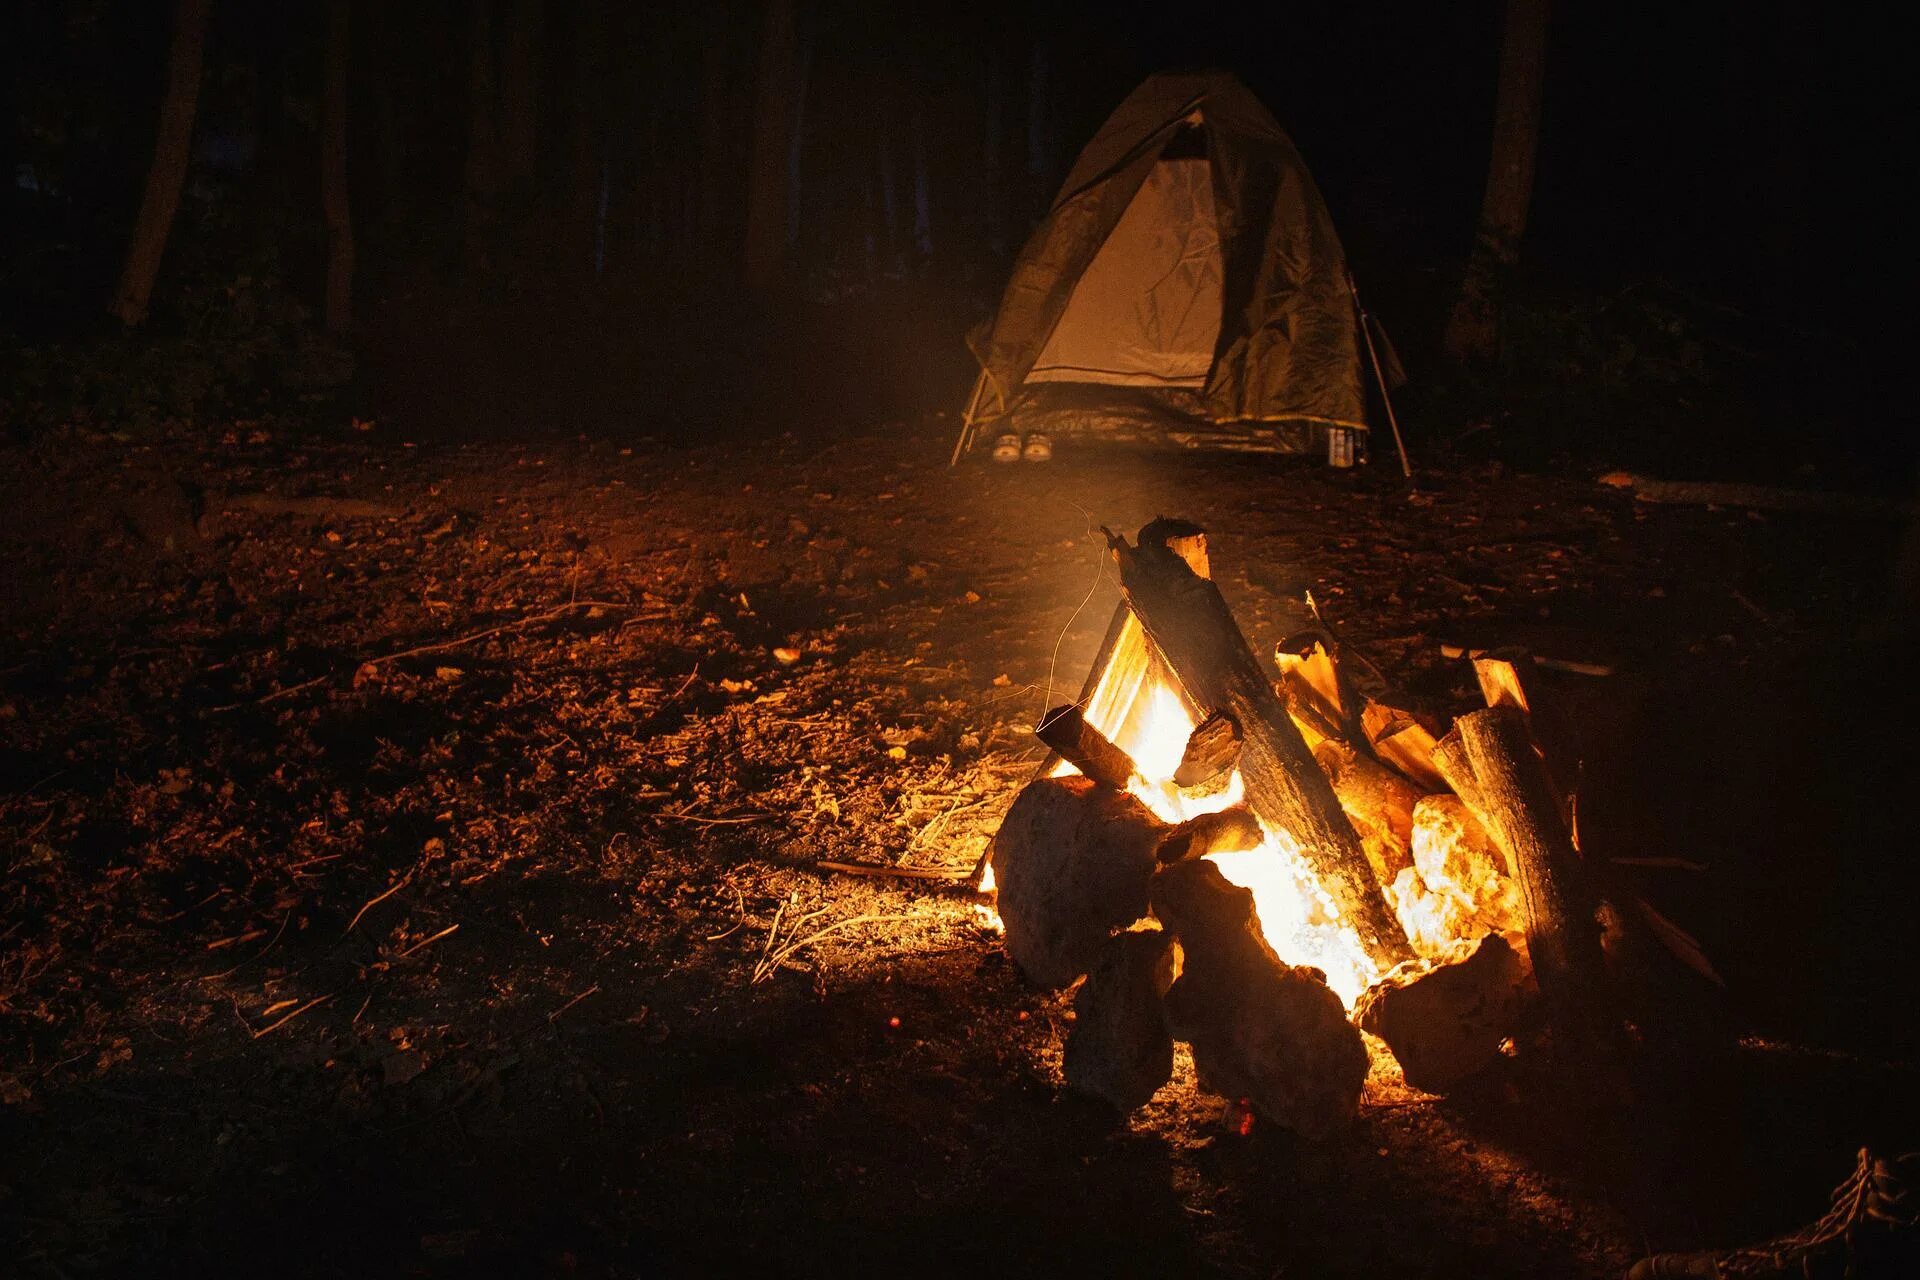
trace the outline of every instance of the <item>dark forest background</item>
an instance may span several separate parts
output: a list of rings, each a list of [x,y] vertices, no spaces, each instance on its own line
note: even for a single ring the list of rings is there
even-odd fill
[[[1459,368],[1438,342],[1470,246],[1486,174],[1504,10],[1496,0],[1454,4],[875,4],[844,0],[741,0],[639,6],[605,0],[213,1],[188,176],[146,322],[134,333],[108,315],[154,147],[176,6],[156,0],[15,0],[1,13],[0,326],[9,348],[4,411],[14,434],[80,418],[177,419],[307,399],[451,434],[623,427],[668,436],[726,422],[796,427],[957,408],[971,371],[961,335],[990,310],[1022,239],[1097,124],[1146,73],[1175,65],[1223,65],[1242,76],[1295,137],[1323,188],[1362,286],[1408,362],[1407,423],[1420,444],[1746,472],[1808,466],[1882,475],[1907,446],[1885,402],[1894,346],[1878,325],[1894,211],[1879,141],[1895,126],[1896,75],[1875,73],[1884,39],[1863,15],[1800,0],[1556,6],[1550,29],[1533,210],[1492,366]],[[346,170],[355,248],[350,320],[321,331],[329,239],[320,190],[327,24],[347,13]]]

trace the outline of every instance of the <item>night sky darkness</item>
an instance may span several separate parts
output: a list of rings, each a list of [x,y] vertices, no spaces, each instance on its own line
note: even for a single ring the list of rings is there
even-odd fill
[[[913,128],[923,130],[930,180],[931,266],[986,287],[1079,145],[1144,73],[1174,65],[1221,65],[1238,73],[1270,106],[1307,155],[1374,295],[1391,302],[1421,291],[1415,273],[1454,271],[1470,240],[1485,168],[1501,17],[1500,5],[1197,4],[867,5],[830,0],[799,6],[799,40],[810,56],[795,235],[796,264],[820,273],[862,258],[879,128],[890,130],[897,201],[911,200]],[[1868,161],[1888,126],[1895,78],[1874,74],[1879,37],[1868,19],[1796,0],[1563,7],[1554,13],[1535,204],[1524,260],[1538,278],[1606,288],[1653,275],[1825,332],[1864,336],[1879,274],[1885,164]],[[145,171],[164,62],[169,5],[21,0],[0,17],[6,165],[4,316],[23,337],[79,323],[111,280]],[[456,223],[465,122],[467,5],[428,2],[364,8],[354,34],[353,189],[373,287],[445,253]],[[295,215],[311,208],[321,6],[216,4],[199,132],[199,176],[219,184],[218,212],[228,226],[272,226],[296,270],[316,271],[318,232]],[[744,162],[755,7],[732,5],[613,7],[599,132],[608,168],[614,257],[649,254],[649,202],[678,190],[700,166],[703,49],[726,41],[729,168]],[[572,5],[550,4],[544,149],[557,169],[563,159]],[[997,107],[1008,190],[1000,226],[989,226],[980,185],[988,116]],[[1037,137],[1026,127],[1036,85],[1043,115]]]

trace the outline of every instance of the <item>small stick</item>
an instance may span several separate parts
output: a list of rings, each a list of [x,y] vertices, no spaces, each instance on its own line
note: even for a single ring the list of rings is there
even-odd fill
[[[333,999],[335,994],[330,993],[311,1000],[295,1009],[274,1022],[257,1030],[251,1030],[251,1037],[256,1040],[283,1026],[310,1009]]]
[[[913,879],[958,881],[966,878],[966,873],[942,868],[899,866],[872,863],[823,860],[816,863],[817,868],[823,871],[854,875]]]
[[[438,940],[456,931],[460,926],[456,923],[449,926],[435,934],[416,943],[394,956],[395,961],[405,958]]]
[[[585,999],[598,992],[600,988],[597,983],[590,988],[569,1000],[566,1004],[548,1015],[547,1019],[550,1024],[557,1020],[560,1016]]]
[[[411,870],[388,889],[364,904],[352,919],[344,932],[351,933],[361,919],[370,909],[394,894],[410,882],[413,873]]]

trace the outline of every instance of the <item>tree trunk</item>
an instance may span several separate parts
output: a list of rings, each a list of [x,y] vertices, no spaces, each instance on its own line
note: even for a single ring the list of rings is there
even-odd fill
[[[703,246],[708,262],[718,262],[729,256],[740,230],[737,220],[738,189],[730,179],[738,156],[732,141],[737,131],[731,71],[732,28],[736,16],[728,4],[713,3],[704,36],[699,123],[699,175]]]
[[[604,169],[600,133],[600,107],[603,66],[602,51],[606,37],[606,0],[579,0],[575,17],[575,49],[571,102],[570,157],[571,201],[575,231],[582,251],[575,263],[598,262]]]
[[[351,0],[329,0],[323,77],[321,186],[328,252],[323,320],[328,333],[337,336],[348,333],[352,320],[352,284],[355,260],[355,249],[348,190],[348,84]]]
[[[1497,316],[1499,287],[1517,261],[1519,243],[1525,231],[1533,189],[1551,0],[1507,0],[1490,164],[1476,240],[1445,335],[1446,351],[1457,360],[1486,360],[1495,354],[1498,338]]]
[[[505,175],[510,189],[528,182],[538,161],[539,125],[544,38],[544,12],[541,0],[511,0],[504,37],[500,67],[500,147]]]
[[[930,258],[934,251],[931,210],[932,186],[925,134],[925,122],[920,108],[916,106],[910,120],[913,169],[913,188],[914,210],[913,233],[914,248],[918,257],[923,260]]]
[[[1026,167],[1034,213],[1047,209],[1053,194],[1048,181],[1053,169],[1050,122],[1048,75],[1048,50],[1044,35],[1036,34],[1030,47],[1028,70],[1026,132]]]
[[[491,0],[474,0],[473,23],[470,35],[469,90],[469,129],[465,170],[465,255],[469,267],[484,270],[490,263],[499,187],[500,143],[496,117],[496,86]]]
[[[801,45],[796,66],[786,160],[786,196],[784,232],[786,250],[790,255],[796,250],[799,239],[802,186],[801,179],[808,94],[814,52],[813,39],[810,35]]]
[[[748,179],[747,222],[744,249],[744,272],[747,288],[763,296],[774,291],[784,271],[788,192],[787,167],[796,51],[793,0],[765,0],[759,43],[755,114]]]
[[[151,295],[177,209],[189,161],[211,0],[177,0],[167,79],[155,148],[129,250],[110,311],[126,325],[137,326],[146,319]]]

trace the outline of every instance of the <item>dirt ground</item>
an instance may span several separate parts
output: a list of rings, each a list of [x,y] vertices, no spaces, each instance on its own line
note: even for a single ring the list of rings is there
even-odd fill
[[[1903,965],[1915,877],[1890,659],[1870,639],[1895,527],[1635,503],[1586,480],[1437,467],[1411,497],[1385,466],[1348,474],[1283,460],[1065,451],[1051,466],[945,468],[949,421],[859,427],[839,437],[674,442],[606,436],[523,445],[407,443],[380,426],[314,433],[268,422],[148,443],[69,433],[0,458],[0,857],[0,1272],[23,1275],[634,1276],[678,1273],[1576,1277],[1612,1275],[1647,1247],[1733,1242],[1815,1217],[1860,1143],[1914,1144],[1915,1037]],[[1305,619],[1304,593],[1426,713],[1473,706],[1472,673],[1440,644],[1509,642],[1613,666],[1612,677],[1553,676],[1583,740],[1582,830],[1590,856],[1687,859],[1705,870],[1634,866],[1621,873],[1704,942],[1728,988],[1682,1001],[1713,1050],[1648,1062],[1631,1111],[1610,1114],[1523,1059],[1445,1100],[1376,1074],[1350,1133],[1314,1146],[1268,1124],[1238,1133],[1182,1066],[1151,1107],[1124,1119],[1061,1088],[1069,999],[1024,984],[957,883],[822,873],[822,858],[967,871],[1040,754],[1029,728],[1050,700],[1075,693],[1117,595],[1097,527],[1129,531],[1161,513],[1208,526],[1216,574],[1258,652]]]

